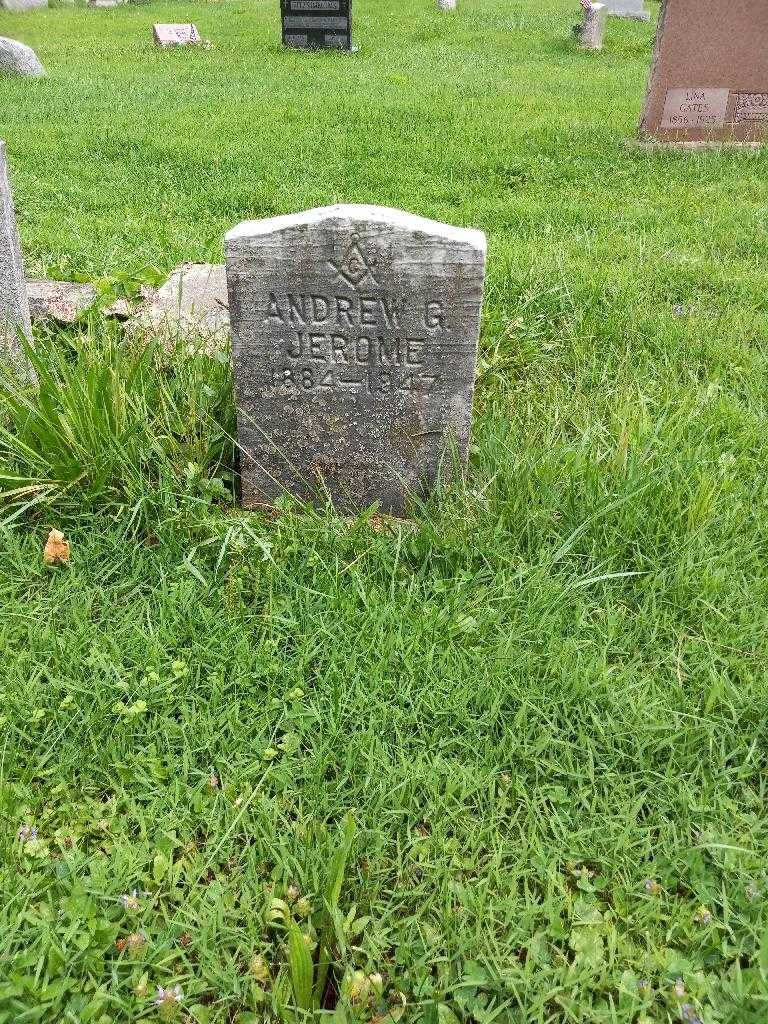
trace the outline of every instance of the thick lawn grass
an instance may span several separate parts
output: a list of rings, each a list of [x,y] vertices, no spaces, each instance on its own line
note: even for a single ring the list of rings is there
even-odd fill
[[[249,1024],[291,1004],[283,899],[307,898],[290,911],[313,942],[321,922],[322,890],[348,812],[358,825],[335,920],[334,975],[342,994],[338,1018],[374,1019],[384,1008],[353,972],[382,973],[383,1000],[414,1022],[759,1024],[768,1017],[767,632],[766,154],[653,155],[621,145],[636,130],[650,55],[653,26],[611,20],[604,53],[580,54],[568,36],[579,7],[563,0],[461,0],[457,14],[439,17],[430,0],[355,0],[357,55],[284,53],[279,47],[277,0],[0,14],[0,32],[33,44],[50,72],[42,82],[0,81],[0,124],[7,139],[28,269],[107,278],[221,256],[222,232],[240,220],[338,201],[377,202],[488,231],[490,256],[474,438],[468,481],[415,510],[410,524],[284,507],[271,517],[242,514],[227,503],[232,412],[225,366],[205,357],[131,353],[100,323],[84,337],[39,339],[44,396],[31,419],[13,393],[0,399],[0,463],[38,498],[28,510],[9,499],[0,538],[0,881],[0,1021],[110,1024],[154,1016],[155,986],[183,986],[180,1020]],[[159,53],[151,46],[151,21],[194,19],[212,49]],[[42,566],[41,550],[50,525],[69,531],[72,562],[55,570]]]

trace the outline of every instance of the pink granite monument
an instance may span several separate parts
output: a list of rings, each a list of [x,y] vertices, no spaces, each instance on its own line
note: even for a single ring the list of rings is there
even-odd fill
[[[768,0],[665,0],[660,17],[647,97],[640,128],[641,136],[650,141],[687,145],[715,143],[758,143],[768,141]]]

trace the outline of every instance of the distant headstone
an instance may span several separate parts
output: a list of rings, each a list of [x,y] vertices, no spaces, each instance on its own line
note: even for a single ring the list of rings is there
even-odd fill
[[[342,205],[238,225],[224,237],[233,343],[233,363],[241,459],[243,505],[250,508],[270,502],[286,491],[311,501],[331,497],[337,509],[351,513],[378,501],[384,512],[403,513],[408,494],[422,495],[440,479],[449,477],[454,457],[466,461],[469,441],[486,255],[486,236],[479,231],[453,227],[396,210],[372,206]]]
[[[25,11],[48,7],[48,0],[0,0],[0,9],[16,12]]]
[[[325,49],[330,48],[352,50],[352,0],[281,0],[282,32],[283,44],[287,47],[306,49]]]
[[[680,144],[737,143],[768,141],[768,1],[762,0],[665,0],[660,17],[647,97],[640,128],[642,136],[657,141]]]
[[[605,0],[609,15],[612,16],[643,21],[650,21],[650,12],[646,9],[645,0]]]
[[[162,48],[191,45],[196,45],[202,43],[202,38],[196,26],[190,22],[182,24],[153,24],[153,32],[155,43]]]
[[[437,0],[438,9],[443,10],[455,10],[457,6],[457,0]]]
[[[608,11],[607,5],[603,3],[593,3],[588,0],[582,0],[583,17],[581,24],[575,26],[574,31],[581,47],[588,50],[602,50],[607,15]]]
[[[31,339],[31,324],[21,252],[15,217],[12,193],[8,176],[4,142],[0,140],[0,350],[15,356],[19,353],[17,329]]]
[[[34,51],[23,43],[4,37],[0,37],[0,71],[30,77],[39,77],[45,75],[45,70]]]

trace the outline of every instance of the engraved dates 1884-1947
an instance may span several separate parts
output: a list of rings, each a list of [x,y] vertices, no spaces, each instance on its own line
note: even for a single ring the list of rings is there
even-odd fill
[[[270,501],[286,490],[309,500],[332,499],[341,510],[354,511],[376,502],[386,511],[403,512],[409,494],[423,494],[457,460],[467,459],[485,264],[485,236],[480,232],[446,226],[398,211],[366,206],[338,206],[239,225],[225,237],[244,501],[247,508]]]

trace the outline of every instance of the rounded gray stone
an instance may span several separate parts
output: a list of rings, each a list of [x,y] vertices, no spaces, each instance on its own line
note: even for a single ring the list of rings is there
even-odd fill
[[[45,75],[45,70],[34,51],[24,44],[6,37],[0,37],[0,71],[30,77],[39,77]]]
[[[0,0],[0,8],[8,11],[17,12],[34,10],[48,7],[48,0]]]
[[[202,340],[206,351],[214,352],[228,342],[230,325],[225,267],[220,264],[200,264],[186,263],[175,269],[165,284],[150,294],[143,305],[131,318],[128,325],[129,331],[154,336],[169,346],[181,339]]]

